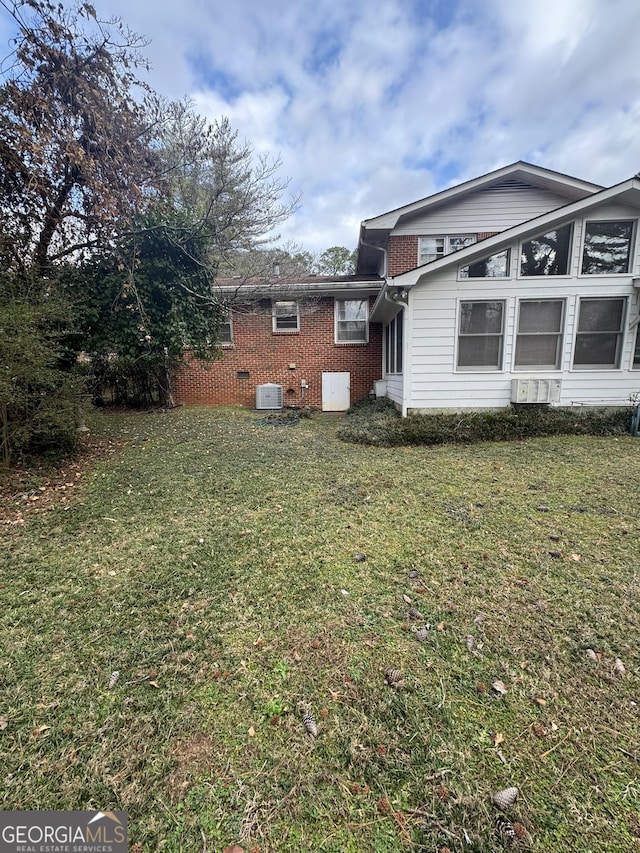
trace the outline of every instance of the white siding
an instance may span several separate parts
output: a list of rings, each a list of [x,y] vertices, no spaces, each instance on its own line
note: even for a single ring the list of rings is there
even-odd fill
[[[567,199],[559,195],[543,189],[530,187],[490,189],[479,191],[465,198],[418,215],[392,230],[391,235],[416,235],[457,234],[501,231],[567,204]]]
[[[636,327],[631,328],[640,311],[640,296],[632,286],[631,275],[601,276],[579,276],[583,223],[581,219],[576,222],[570,276],[518,279],[518,263],[519,243],[512,244],[512,275],[510,279],[458,279],[456,265],[435,274],[411,291],[411,335],[408,345],[407,359],[411,366],[410,379],[405,390],[405,406],[410,411],[434,409],[495,408],[509,405],[511,398],[511,381],[515,378],[556,378],[561,380],[560,405],[627,405],[631,394],[640,390],[640,371],[632,369]],[[627,313],[620,370],[573,370],[572,362],[580,297],[624,296],[627,300]],[[561,369],[557,370],[514,370],[513,363],[518,301],[523,298],[563,298],[566,305]],[[503,370],[465,371],[456,369],[457,321],[459,301],[500,299],[506,302]],[[639,211],[618,207],[606,207],[590,213],[588,219],[637,217]],[[637,275],[639,234],[632,270]]]
[[[387,374],[385,378],[387,383],[387,397],[397,405],[401,407],[403,402],[403,376],[399,374]]]

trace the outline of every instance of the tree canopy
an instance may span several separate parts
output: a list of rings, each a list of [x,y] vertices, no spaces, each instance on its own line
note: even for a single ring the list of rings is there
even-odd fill
[[[146,42],[125,28],[117,19],[102,21],[88,2],[68,11],[45,0],[0,0],[16,21],[19,31],[11,54],[3,60],[0,93],[0,223],[5,261],[11,270],[45,275],[51,263],[109,243],[120,223],[130,220],[145,202],[145,193],[157,184],[159,160],[151,144],[157,129],[159,100],[136,76],[135,71],[145,64],[138,51]]]

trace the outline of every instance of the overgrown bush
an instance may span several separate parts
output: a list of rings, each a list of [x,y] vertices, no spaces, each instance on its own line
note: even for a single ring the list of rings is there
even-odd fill
[[[78,381],[64,363],[66,354],[60,344],[61,328],[68,318],[64,307],[51,297],[34,298],[33,294],[21,298],[4,290],[0,302],[0,463],[8,464],[15,458],[28,454],[65,453],[74,449],[77,439],[76,429]]]
[[[584,435],[619,435],[629,431],[630,409],[585,409],[526,406],[507,408],[498,410],[416,415],[401,418],[391,402],[387,400],[365,401],[356,404],[350,409],[339,428],[338,435],[342,440],[358,443],[385,446],[412,445],[432,445],[454,443],[470,444],[485,441],[504,441],[565,434]]]

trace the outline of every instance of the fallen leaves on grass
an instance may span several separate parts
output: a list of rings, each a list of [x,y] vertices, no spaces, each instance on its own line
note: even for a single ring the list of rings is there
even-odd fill
[[[491,685],[493,690],[497,693],[502,696],[506,695],[509,691],[502,680],[496,679]]]
[[[384,816],[388,816],[392,811],[392,806],[387,798],[380,798],[377,803],[377,807],[378,813]]]

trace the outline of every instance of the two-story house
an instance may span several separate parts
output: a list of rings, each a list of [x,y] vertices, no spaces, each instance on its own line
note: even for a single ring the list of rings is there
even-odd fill
[[[547,402],[558,405],[624,405],[640,387],[640,276],[637,233],[640,213],[640,180],[633,178],[610,189],[520,162],[362,222],[356,275],[333,280],[308,279],[296,282],[280,298],[276,290],[263,294],[262,312],[232,310],[222,360],[208,369],[190,363],[177,377],[178,398],[186,402],[232,402],[253,405],[256,383],[273,383],[282,387],[283,401],[340,411],[375,388],[386,393],[402,412],[504,407],[513,402]]]

